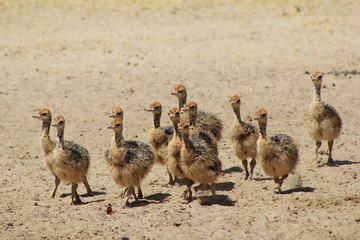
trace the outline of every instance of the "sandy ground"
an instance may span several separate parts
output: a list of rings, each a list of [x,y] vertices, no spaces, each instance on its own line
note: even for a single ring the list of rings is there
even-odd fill
[[[277,239],[360,239],[360,185],[359,180],[360,164],[358,142],[360,131],[359,93],[360,31],[359,19],[360,5],[352,0],[326,1],[164,1],[2,1],[0,3],[0,106],[2,110],[0,124],[2,142],[0,146],[0,239]],[[155,100],[162,102],[164,110],[177,105],[177,100],[170,94],[172,87],[181,83],[187,87],[189,100],[197,101],[201,110],[211,111],[222,117],[225,127],[219,148],[225,174],[219,180],[217,185],[218,201],[210,206],[201,206],[201,199],[210,192],[201,193],[192,203],[184,204],[180,197],[185,186],[167,186],[167,175],[164,166],[155,166],[143,183],[144,199],[130,208],[122,209],[121,189],[116,186],[109,174],[103,156],[113,134],[107,127],[111,108],[117,104],[125,110],[125,138],[146,141],[147,132],[152,126],[152,115],[142,110]],[[274,182],[263,173],[259,163],[255,169],[255,181],[245,181],[241,162],[235,157],[229,138],[233,115],[227,99],[232,94],[240,94],[242,98],[242,117],[249,120],[258,106],[266,108],[271,118],[268,124],[270,134],[281,132],[291,135],[298,144],[302,158],[295,173],[283,185],[284,194],[273,194]],[[70,186],[61,184],[54,200],[49,197],[53,184],[53,177],[45,166],[42,149],[38,141],[42,124],[31,117],[38,109],[48,107],[54,114],[63,114],[67,121],[65,138],[86,146],[91,155],[91,167],[88,178],[96,196],[88,197],[82,184],[78,188],[85,205],[70,206]],[[316,69],[325,73],[322,97],[339,111],[344,123],[340,138],[335,141],[334,152],[335,166],[322,166],[328,157],[323,154],[317,163],[314,159],[314,143],[308,135],[303,120],[313,95],[313,88],[308,72]],[[106,214],[106,207],[109,202],[117,212],[110,216]],[[163,126],[171,123],[165,113],[162,119]],[[51,129],[51,138],[55,140],[55,130]],[[320,150],[326,151],[326,143]]]

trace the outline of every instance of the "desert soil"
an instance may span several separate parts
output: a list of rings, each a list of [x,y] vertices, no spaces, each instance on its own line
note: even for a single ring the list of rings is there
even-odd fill
[[[360,6],[357,1],[346,0],[332,1],[279,0],[273,1],[230,0],[218,1],[162,0],[140,1],[90,1],[0,0],[0,106],[2,110],[0,124],[2,142],[0,146],[0,239],[286,239],[359,239],[360,235],[360,164],[358,143],[360,132],[359,92],[360,32],[359,16]],[[152,101],[161,101],[164,110],[162,125],[170,125],[166,111],[177,104],[177,99],[169,93],[176,84],[184,84],[188,90],[188,99],[198,102],[200,110],[215,112],[223,121],[225,127],[219,148],[224,174],[217,182],[217,201],[210,205],[206,203],[209,192],[200,192],[192,202],[187,204],[179,197],[186,186],[168,186],[165,166],[155,165],[143,183],[144,199],[126,209],[122,208],[124,200],[119,197],[122,190],[113,181],[106,166],[103,156],[113,134],[108,128],[110,108],[119,105],[125,110],[124,134],[126,138],[147,141],[147,132],[152,126],[152,115],[144,110]],[[237,159],[229,140],[231,127],[234,117],[227,97],[238,93],[242,99],[242,117],[250,122],[255,110],[260,107],[266,108],[270,117],[268,124],[269,133],[286,133],[293,137],[299,146],[301,159],[294,174],[285,181],[282,194],[274,194],[274,181],[264,174],[259,163],[255,166],[255,180],[245,180],[241,161]],[[39,141],[41,122],[32,118],[39,108],[49,108],[54,115],[63,114],[67,121],[65,137],[87,147],[91,156],[91,167],[87,178],[96,196],[86,196],[84,186],[80,183],[79,192],[84,205],[70,206],[70,186],[61,184],[54,199],[49,197],[54,180],[45,164]],[[326,142],[321,148],[322,154],[318,160],[314,160],[314,142],[308,134],[304,122],[304,116],[313,97],[313,87],[308,73],[316,69],[324,73],[322,99],[337,108],[344,122],[340,138],[336,139],[333,153],[335,166],[326,165]],[[112,203],[115,214],[106,215],[107,203]],[[53,127],[50,133],[52,140],[57,139]]]

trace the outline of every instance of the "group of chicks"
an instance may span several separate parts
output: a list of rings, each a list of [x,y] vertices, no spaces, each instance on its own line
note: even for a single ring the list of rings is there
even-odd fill
[[[158,102],[152,103],[147,111],[152,112],[154,127],[148,131],[148,144],[138,141],[124,139],[123,134],[124,113],[120,107],[114,107],[110,116],[111,124],[108,128],[114,131],[109,148],[105,151],[105,159],[111,174],[116,184],[125,188],[121,196],[126,197],[125,207],[129,205],[129,199],[132,195],[136,200],[143,198],[141,183],[155,163],[166,165],[169,177],[169,184],[174,184],[180,177],[187,187],[182,195],[188,202],[192,200],[192,184],[199,183],[193,189],[196,191],[200,189],[209,189],[215,199],[216,193],[216,182],[222,171],[222,164],[218,155],[218,143],[222,136],[223,124],[217,115],[208,112],[198,111],[196,102],[187,102],[187,95],[186,88],[182,85],[177,85],[171,93],[177,97],[179,102],[179,108],[174,107],[167,112],[173,126],[161,127],[160,122],[162,111],[162,105]],[[256,162],[260,162],[265,173],[275,179],[275,192],[281,192],[282,183],[295,168],[299,160],[299,152],[297,146],[292,138],[285,134],[278,134],[271,136],[267,136],[267,110],[258,108],[253,117],[258,123],[258,128],[242,120],[240,113],[241,99],[237,94],[228,99],[236,117],[231,130],[231,140],[237,157],[241,160],[245,170],[245,179],[252,178]],[[90,196],[92,192],[86,177],[90,164],[89,152],[83,147],[73,142],[64,140],[65,118],[60,115],[53,119],[53,125],[57,131],[57,142],[51,141],[49,134],[52,118],[51,111],[45,108],[33,117],[42,120],[42,131],[40,140],[45,156],[47,166],[55,178],[55,185],[50,197],[54,197],[60,181],[71,184],[71,203],[76,204],[81,202],[77,191],[78,183],[83,182]],[[322,102],[320,93],[322,81],[322,74],[317,71],[310,74],[315,88],[314,98],[306,115],[306,122],[310,135],[316,142],[316,158],[322,141],[328,141],[329,153],[328,163],[333,163],[332,150],[334,139],[339,136],[342,125],[341,118],[333,107]],[[251,159],[249,172],[247,159]]]

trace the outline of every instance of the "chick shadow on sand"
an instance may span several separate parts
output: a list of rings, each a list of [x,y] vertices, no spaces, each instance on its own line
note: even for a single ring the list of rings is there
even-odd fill
[[[279,194],[290,194],[300,192],[308,193],[310,192],[314,192],[315,190],[315,188],[309,187],[296,187],[298,188],[288,189],[280,192]]]
[[[216,195],[214,199],[214,196],[210,195],[211,196],[199,196],[197,197],[199,201],[200,205],[205,206],[217,205],[224,206],[234,206],[236,202],[236,201],[231,199],[226,195]]]
[[[324,165],[331,167],[338,167],[343,165],[347,165],[360,164],[360,162],[358,161],[342,160],[335,160],[331,163],[325,163]]]
[[[216,190],[221,191],[230,191],[234,189],[235,183],[231,182],[218,182],[220,183],[216,183]]]
[[[81,199],[84,199],[92,197],[101,195],[105,195],[106,193],[107,192],[103,192],[93,191],[92,194],[84,194],[80,195]],[[84,201],[82,200],[81,202],[74,204],[77,205],[84,205],[95,202],[103,202],[106,200],[104,199],[98,199],[94,200],[88,201]],[[60,195],[60,198],[65,198],[71,196],[71,194],[69,193],[64,193]]]
[[[271,181],[269,180],[273,181],[273,178],[269,177],[259,177],[257,178],[253,178],[254,181],[260,181],[258,182],[267,181]]]
[[[244,171],[243,170],[242,168],[237,166],[233,166],[233,167],[228,168],[224,170],[223,169],[223,174],[230,174],[236,172],[240,173]]]
[[[103,192],[93,191],[92,194],[84,193],[86,194],[79,195],[80,197],[85,198],[92,197],[100,195],[106,195],[106,192]],[[64,193],[60,195],[60,198],[65,198],[69,196],[71,196],[71,194],[69,193]]]
[[[135,207],[141,207],[146,206],[150,204],[157,204],[162,203],[171,195],[167,193],[157,193],[144,197],[146,198],[140,199],[136,202],[137,201],[133,201],[129,202],[128,207],[132,208]]]
[[[231,182],[219,182],[221,183],[216,183],[216,191],[230,191],[234,189],[235,183]],[[198,184],[200,185],[193,186],[193,191],[195,192],[200,191],[198,192],[206,191],[204,190],[208,191],[210,190],[209,185],[205,184],[207,185]]]

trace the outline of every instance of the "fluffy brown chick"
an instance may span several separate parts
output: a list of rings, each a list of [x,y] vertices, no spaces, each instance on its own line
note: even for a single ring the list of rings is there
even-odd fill
[[[58,116],[54,118],[54,122],[53,126],[57,129],[57,137],[58,141],[56,146],[53,151],[52,154],[48,155],[48,160],[52,166],[53,171],[58,178],[62,181],[67,184],[71,184],[71,203],[73,204],[80,203],[81,201],[77,192],[78,183],[81,182],[87,183],[87,178],[86,178],[90,165],[90,158],[88,150],[82,146],[73,142],[68,141],[64,141],[65,119],[62,115],[58,115]],[[87,186],[90,190],[90,188],[87,184]]]
[[[299,153],[298,148],[293,139],[289,136],[285,134],[279,134],[268,137],[266,132],[267,122],[267,111],[264,109],[258,109],[254,115],[254,119],[258,121],[260,135],[257,141],[257,155],[258,159],[261,163],[263,169],[266,174],[273,177],[276,184],[275,189],[276,192],[281,192],[281,188],[283,181],[287,178],[289,174],[293,172],[299,160]]]
[[[328,147],[329,153],[328,162],[329,164],[333,163],[332,152],[334,140],[339,137],[342,127],[342,121],[338,113],[335,108],[330,105],[325,103],[321,100],[321,96],[322,74],[316,71],[311,74],[311,79],[313,83],[315,88],[313,101],[311,103],[308,111],[306,115],[306,119],[305,121],[309,131],[310,136],[316,141],[316,147],[315,154],[317,160],[318,154],[318,150],[322,144],[321,140],[322,141],[328,141]]]
[[[189,123],[184,121],[180,121],[178,125],[178,129],[182,136],[182,142],[181,155],[180,166],[184,173],[186,177],[192,180],[201,184],[209,184],[213,196],[215,196],[216,188],[215,183],[218,177],[221,173],[221,162],[218,157],[209,147],[205,142],[198,139],[194,139],[189,135],[190,127]],[[187,183],[189,194],[188,200],[192,199],[191,183]]]
[[[153,102],[147,110],[148,111],[153,113],[154,128],[151,128],[148,132],[148,142],[151,148],[155,155],[155,161],[160,164],[165,165],[168,160],[168,144],[171,139],[173,135],[173,128],[170,126],[161,127],[160,124],[162,112],[162,105],[158,102]],[[174,185],[175,181],[171,173],[168,168],[167,170],[169,178],[169,184]]]
[[[259,134],[257,129],[252,125],[243,121],[241,118],[240,110],[241,102],[240,96],[235,95],[228,98],[235,115],[234,122],[232,126],[231,133],[230,137],[235,151],[236,156],[241,160],[245,170],[246,175],[245,176],[245,181],[250,177],[252,180],[254,169],[256,165],[256,150],[257,146],[256,144]],[[248,168],[248,162],[247,158],[251,158],[250,165],[250,174]]]
[[[127,194],[128,198],[126,199],[124,207],[129,206],[129,199],[133,194],[135,201],[139,201],[135,193],[135,187],[139,188],[139,199],[143,196],[141,188],[141,183],[151,169],[154,163],[154,155],[149,145],[139,141],[128,140],[124,140],[122,132],[123,132],[123,121],[119,118],[112,118],[111,124],[108,128],[113,130],[115,134],[115,145],[111,145],[105,152],[105,157],[110,173],[116,184],[127,189]]]
[[[189,121],[191,129],[190,133],[193,137],[197,137],[200,138],[206,142],[209,146],[209,148],[213,150],[216,155],[218,155],[218,151],[217,140],[213,134],[214,133],[205,128],[203,128],[204,126],[200,124],[200,127],[197,123],[197,119],[198,113],[197,103],[196,103],[192,101],[186,103],[183,108],[185,113],[188,114]]]

